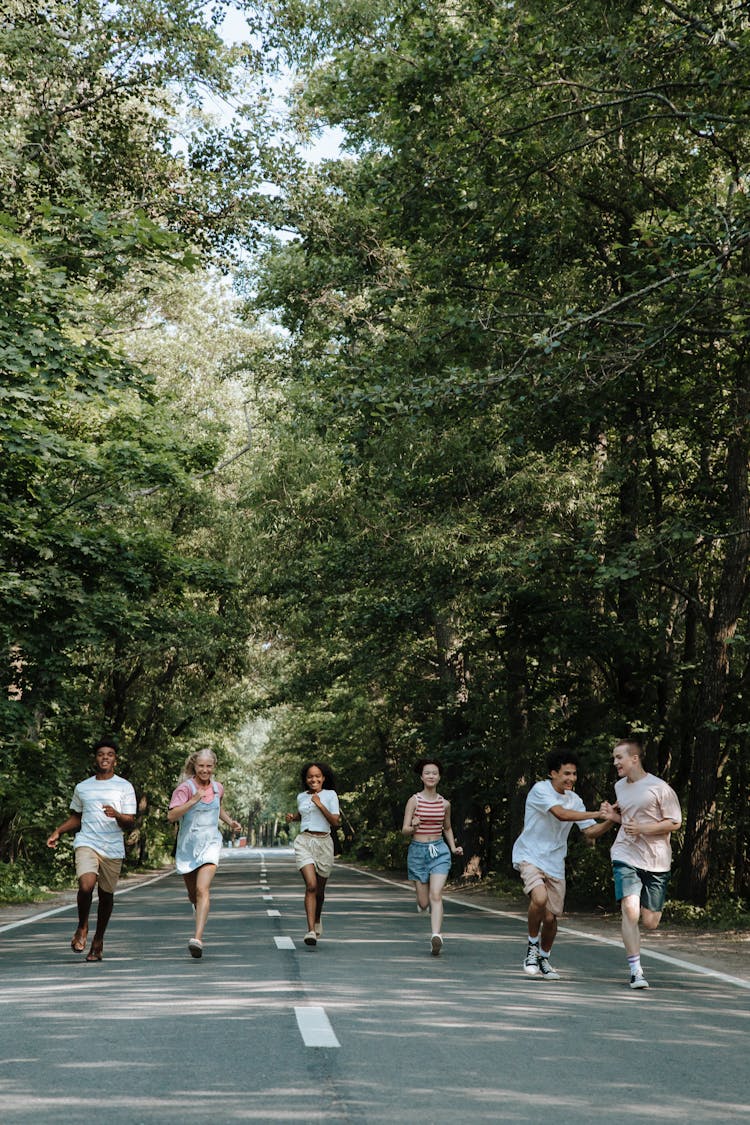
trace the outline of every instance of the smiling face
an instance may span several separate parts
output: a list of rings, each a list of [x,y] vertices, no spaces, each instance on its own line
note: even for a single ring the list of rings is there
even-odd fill
[[[308,790],[312,793],[320,792],[324,786],[324,777],[322,772],[318,766],[311,766],[308,770],[305,776],[305,780]]]
[[[425,788],[436,788],[440,780],[440,769],[434,764],[428,763],[423,768],[421,776]]]
[[[550,771],[550,776],[553,787],[558,793],[563,793],[574,789],[577,779],[577,767],[571,763],[563,763],[560,769]]]
[[[195,759],[195,778],[203,787],[210,783],[212,774],[216,766],[216,761],[212,752],[203,752]]]
[[[99,779],[108,779],[114,776],[116,763],[116,752],[113,747],[105,746],[100,746],[95,753],[95,776]]]
[[[621,743],[614,748],[613,755],[613,763],[619,779],[624,777],[629,779],[634,776],[638,776],[643,772],[641,764],[640,755],[634,751],[634,747],[629,743]]]

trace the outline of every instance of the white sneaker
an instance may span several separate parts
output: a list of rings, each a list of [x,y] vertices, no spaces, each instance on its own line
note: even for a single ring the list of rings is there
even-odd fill
[[[439,956],[443,946],[443,938],[438,934],[433,934],[431,938],[431,954],[436,957]]]
[[[548,957],[540,954],[538,962],[538,966],[539,972],[544,979],[551,980],[559,980],[560,976],[551,965]]]
[[[643,973],[642,969],[640,969],[631,975],[630,980],[630,988],[636,990],[641,989],[648,989],[649,985]]]
[[[304,939],[304,943],[309,946],[316,946],[317,942],[317,937],[315,931],[311,930],[305,935]]]
[[[323,922],[319,921],[314,924],[314,931],[317,937],[321,937],[323,930],[322,923]]]
[[[524,972],[531,976],[535,976],[539,974],[539,945],[529,941],[525,959],[523,965]]]

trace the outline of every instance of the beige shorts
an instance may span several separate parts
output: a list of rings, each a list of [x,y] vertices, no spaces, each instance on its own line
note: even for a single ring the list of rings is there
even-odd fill
[[[294,842],[295,861],[298,870],[310,863],[314,865],[317,874],[324,878],[328,878],[332,870],[334,862],[334,854],[333,841],[331,835],[319,836],[304,831],[299,833]]]
[[[114,893],[116,888],[122,865],[122,858],[103,857],[93,849],[85,845],[75,848],[75,862],[76,874],[79,878],[85,874],[93,874],[97,876],[99,888],[108,893]]]
[[[518,869],[522,879],[524,892],[529,896],[535,886],[544,885],[547,891],[547,905],[550,912],[556,916],[563,915],[566,886],[565,879],[553,878],[529,862],[521,862]]]

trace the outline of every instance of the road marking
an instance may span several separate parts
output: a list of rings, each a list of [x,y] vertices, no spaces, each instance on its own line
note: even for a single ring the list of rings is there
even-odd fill
[[[267,909],[267,917],[280,917],[281,915],[279,909]]]
[[[295,946],[291,937],[285,936],[276,936],[274,939],[277,949],[282,950],[294,950]]]
[[[655,951],[641,949],[640,956],[662,961],[679,968],[750,991],[750,982],[701,965],[685,961],[667,954]],[[444,895],[444,901],[478,911],[516,920],[525,919],[526,915],[520,912],[511,912],[485,906]],[[613,939],[567,927],[559,926],[558,933],[567,934],[622,949],[622,942]],[[352,864],[342,865],[370,878],[412,893],[414,889],[409,885],[359,868]]]
[[[300,1032],[306,1047],[341,1047],[335,1034],[323,1006],[295,1006],[295,1014]]]
[[[273,895],[271,894],[264,894],[262,897],[264,901],[272,901],[273,899]]]

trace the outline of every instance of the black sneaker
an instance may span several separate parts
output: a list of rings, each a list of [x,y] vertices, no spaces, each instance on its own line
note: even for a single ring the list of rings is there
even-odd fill
[[[535,943],[529,942],[525,959],[523,965],[524,972],[531,976],[535,976],[539,974],[539,946]]]
[[[549,980],[560,980],[559,972],[558,974],[551,965],[549,958],[541,954],[540,953],[538,963],[538,971],[543,978]]]

